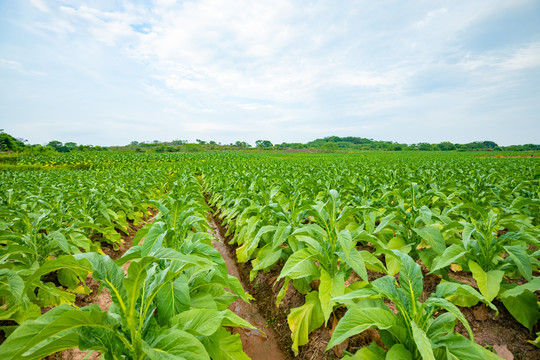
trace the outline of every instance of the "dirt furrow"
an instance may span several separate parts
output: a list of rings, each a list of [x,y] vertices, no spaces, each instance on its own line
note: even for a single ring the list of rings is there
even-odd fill
[[[284,360],[285,358],[279,348],[276,335],[270,327],[267,327],[267,321],[257,308],[254,303],[247,303],[242,300],[238,299],[229,308],[236,314],[255,326],[258,330],[239,328],[234,328],[233,332],[239,333],[242,341],[243,348],[245,353],[254,360]],[[235,258],[226,245],[224,235],[221,231],[214,218],[210,217],[209,222],[213,230],[213,235],[222,242],[212,241],[214,248],[218,250],[227,264],[227,269],[229,274],[236,277],[242,282]],[[242,285],[246,291],[248,289],[243,282]]]

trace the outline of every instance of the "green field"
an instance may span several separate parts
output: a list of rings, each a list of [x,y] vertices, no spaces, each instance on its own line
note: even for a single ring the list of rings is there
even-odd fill
[[[509,349],[518,360],[539,356],[540,282],[540,159],[518,153],[494,152],[430,152],[282,153],[278,152],[190,153],[73,152],[64,154],[2,156],[0,160],[0,333],[2,359],[39,359],[69,348],[98,351],[104,359],[246,359],[239,335],[230,333],[230,328],[252,326],[227,308],[235,299],[260,303],[258,295],[245,293],[240,281],[275,289],[268,312],[283,312],[285,330],[275,325],[275,332],[288,331],[282,349],[284,358],[305,358],[314,332],[329,334],[317,358],[378,359],[498,359],[499,345]],[[228,275],[223,257],[212,247],[209,216],[225,227],[228,244],[247,273],[244,280]],[[97,305],[79,302],[102,288],[110,292],[113,304],[105,311]],[[372,339],[356,347],[369,328]],[[302,300],[297,305],[286,301],[288,295]],[[89,288],[90,274],[100,289]],[[486,312],[487,318],[479,321],[478,311]],[[493,343],[498,336],[513,341]],[[493,330],[479,329],[492,322]],[[501,336],[497,325],[510,335]]]

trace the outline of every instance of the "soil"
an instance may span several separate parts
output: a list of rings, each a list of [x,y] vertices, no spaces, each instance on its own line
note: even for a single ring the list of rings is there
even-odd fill
[[[283,360],[287,358],[281,353],[278,343],[276,334],[272,328],[268,326],[268,320],[263,316],[254,302],[247,303],[239,299],[229,306],[230,310],[250,323],[258,329],[232,328],[232,333],[237,333],[240,335],[244,352],[253,360]],[[221,240],[221,242],[213,241],[212,245],[219,251],[226,263],[228,272],[231,275],[241,279],[239,269],[236,265],[236,261],[230,250],[224,243],[224,236],[222,230],[216,223],[212,217],[209,217],[209,222],[213,230],[214,237]],[[244,290],[249,292],[249,287],[241,280]]]
[[[499,309],[499,315],[495,318],[495,312],[487,307],[483,304],[470,308],[459,308],[462,312],[472,328],[476,343],[488,348],[497,348],[501,349],[506,348],[513,356],[517,360],[540,360],[540,349],[526,342],[535,338],[534,334],[540,330],[540,325],[538,322],[530,335],[528,329],[518,323],[506,309],[501,302],[496,300],[492,302]],[[465,327],[460,323],[456,327],[456,332],[468,337]]]

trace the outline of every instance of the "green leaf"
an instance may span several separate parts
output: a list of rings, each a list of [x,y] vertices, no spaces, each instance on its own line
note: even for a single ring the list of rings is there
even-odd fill
[[[446,267],[452,264],[456,263],[456,261],[462,257],[466,252],[461,244],[453,244],[448,247],[440,257],[439,257],[435,267],[433,268],[431,272],[434,272],[438,270]]]
[[[299,307],[291,309],[290,313],[287,318],[288,319],[288,323],[292,333],[291,335],[293,342],[292,348],[296,356],[299,352],[298,347],[307,344],[309,333],[321,326],[324,322],[324,316],[319,299],[319,295],[317,291],[312,291],[305,296],[306,301],[305,304]]]
[[[319,270],[315,264],[313,259],[314,255],[308,248],[305,248],[293,253],[288,259],[283,268],[277,280],[278,281],[286,276],[292,279],[297,279],[306,277],[311,276],[316,276],[319,274]]]
[[[100,281],[102,285],[108,289],[114,302],[119,305],[124,314],[128,315],[128,295],[123,282],[125,274],[121,267],[119,267],[108,255],[100,255],[96,253],[83,253],[74,255],[75,258],[80,259],[88,259],[92,265],[93,273],[92,275],[94,280]]]
[[[440,315],[432,321],[427,330],[426,334],[429,339],[434,339],[440,336],[445,335],[449,333],[453,333],[455,327],[456,321],[456,316],[449,312],[447,312]]]
[[[343,261],[355,271],[364,281],[369,282],[365,263],[363,257],[360,252],[353,248],[352,248],[347,251],[338,252],[337,255],[341,257]]]
[[[210,360],[210,357],[202,343],[194,336],[184,331],[177,329],[164,329],[150,345],[143,341],[143,349],[151,360],[179,360],[183,359],[188,360]]]
[[[526,291],[515,297],[511,296],[500,297],[504,305],[508,310],[521,324],[529,329],[529,331],[532,331],[533,327],[540,318],[540,312],[538,304],[538,300],[535,294],[528,291]]]
[[[435,358],[431,344],[425,332],[417,326],[416,322],[412,319],[411,324],[413,338],[417,348],[420,354],[424,360],[435,360]]]
[[[401,326],[400,328],[396,317],[389,309],[381,307],[369,307],[355,306],[348,309],[344,317],[339,322],[334,331],[326,349],[328,350],[344,341],[350,337],[360,333],[369,328],[375,328],[381,330],[387,329],[399,337],[404,337],[404,330]]]
[[[418,264],[408,255],[396,250],[393,250],[394,254],[399,255],[401,262],[401,267],[399,275],[399,281],[402,289],[406,291],[408,297],[411,302],[416,302],[418,298],[422,293],[423,289],[423,278],[421,268],[419,264]]]
[[[167,233],[164,222],[155,222],[149,230],[146,236],[143,241],[142,248],[142,256],[147,256],[155,251],[160,248]]]
[[[476,280],[479,289],[481,293],[485,296],[487,300],[491,302],[499,293],[500,287],[501,282],[504,275],[504,271],[498,270],[492,270],[486,273],[475,261],[469,260],[469,269],[471,270],[473,278]]]
[[[446,299],[435,297],[437,296],[432,296],[426,300],[425,305],[429,305],[438,307],[446,310],[450,313],[462,323],[468,332],[468,334],[472,341],[474,341],[474,335],[470,326],[468,322],[464,316],[458,308]]]
[[[437,346],[443,346],[447,348],[447,359],[466,360],[501,360],[501,358],[488,350],[459,334],[450,334],[433,339]]]
[[[319,297],[321,306],[324,316],[324,321],[327,322],[333,310],[333,307],[336,303],[330,299],[343,295],[345,289],[344,280],[344,276],[343,272],[339,272],[333,277],[327,272],[323,269],[320,269],[321,273],[319,289]]]
[[[430,245],[430,247],[436,251],[436,253],[441,254],[445,251],[446,248],[444,239],[442,235],[438,226],[436,225],[430,225],[417,229],[413,229],[418,235]]]
[[[533,292],[538,291],[540,290],[540,276],[534,278],[530,281],[522,285],[519,285],[503,291],[500,295],[501,298],[514,297],[518,296],[524,292],[527,291]]]
[[[412,360],[412,355],[408,349],[402,344],[394,344],[389,350],[386,355],[386,359],[391,360],[389,359]]]
[[[387,353],[384,349],[379,346],[373,341],[369,346],[365,346],[358,350],[353,356],[345,355],[341,360],[384,360],[386,359],[391,360],[391,358],[387,357]]]
[[[213,360],[247,360],[251,359],[244,353],[242,346],[242,342],[239,334],[235,334],[233,335],[223,328],[219,328],[218,331],[211,336],[202,339],[201,341],[204,345],[208,353]]]
[[[29,289],[33,283],[40,279],[42,276],[51,272],[56,271],[63,269],[68,269],[73,271],[77,274],[86,274],[91,271],[92,271],[92,267],[88,261],[84,260],[78,260],[77,256],[67,255],[62,255],[55,259],[50,260],[46,262],[26,279],[26,289]]]
[[[78,346],[79,340],[77,329],[88,326],[95,326],[112,330],[106,323],[106,319],[107,313],[101,311],[97,305],[92,305],[84,309],[85,311],[77,310],[68,305],[61,305],[54,308],[35,320],[29,320],[20,325],[5,341],[0,347],[0,352],[4,360],[17,359],[39,359],[55,352]]]
[[[443,280],[436,288],[435,296],[438,297],[447,299],[455,305],[463,307],[470,307],[476,305],[480,301],[484,303],[496,312],[496,317],[498,314],[498,309],[480,293],[476,289],[469,285],[451,282],[446,282]]]
[[[158,321],[160,325],[164,325],[174,316],[182,311],[188,310],[190,305],[191,300],[189,292],[189,287],[187,281],[184,277],[179,277],[173,281],[165,284],[158,294],[156,301],[158,316]]]
[[[66,237],[61,233],[59,231],[55,231],[50,233],[50,236],[57,245],[64,253],[69,254],[71,253]]]
[[[526,251],[523,247],[518,245],[512,246],[504,246],[504,248],[508,253],[510,257],[514,263],[517,267],[519,271],[527,281],[530,281],[532,277],[532,266],[530,261],[529,256]]]

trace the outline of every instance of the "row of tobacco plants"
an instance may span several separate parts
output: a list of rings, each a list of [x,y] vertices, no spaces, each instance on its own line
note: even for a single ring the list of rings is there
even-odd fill
[[[118,154],[96,155],[72,154],[53,158],[20,158],[21,169],[28,170],[28,163],[41,171],[0,171],[0,324],[5,340],[0,346],[1,359],[39,359],[67,348],[99,351],[104,359],[177,359],[248,359],[243,351],[239,335],[232,335],[225,327],[253,327],[227,309],[238,296],[247,301],[249,296],[244,292],[237,278],[228,275],[224,260],[212,247],[206,219],[208,210],[200,185],[183,158],[151,157]],[[111,294],[113,304],[104,312],[96,304],[78,308],[75,304],[76,295],[90,293],[85,281],[89,275]],[[133,240],[133,246],[117,261],[103,253],[103,246],[118,248],[130,225],[141,225],[150,214],[149,207],[159,211],[154,221],[143,226]],[[66,170],[67,165],[73,169],[82,168],[86,170]],[[129,263],[126,273],[121,269]]]
[[[540,289],[539,264],[540,207],[539,196],[539,167],[536,159],[483,159],[464,156],[445,155],[309,156],[293,154],[287,159],[270,156],[224,156],[206,160],[198,166],[211,205],[219,210],[236,250],[237,261],[250,263],[252,282],[260,271],[281,270],[275,283],[281,286],[276,303],[277,307],[290,286],[305,296],[305,304],[290,310],[288,322],[292,335],[292,349],[296,355],[300,346],[307,344],[311,332],[328,323],[338,306],[348,309],[333,331],[327,350],[371,327],[379,330],[384,347],[372,344],[344,357],[378,359],[483,359],[498,358],[495,354],[474,342],[474,333],[458,307],[471,307],[483,303],[498,313],[497,305],[505,307],[518,322],[532,332],[540,317],[540,311],[537,294]],[[441,279],[435,291],[423,297],[423,269]],[[466,328],[468,337],[458,334],[454,329],[458,321]],[[473,280],[461,283],[457,273]],[[371,271],[379,274],[373,282],[368,275]],[[537,335],[531,334],[531,342],[538,342]]]
[[[238,297],[249,300],[236,278],[228,277],[223,260],[211,246],[206,217],[209,209],[202,194],[201,183],[212,207],[217,208],[236,247],[237,260],[251,265],[251,280],[261,272],[280,271],[274,283],[278,291],[276,305],[293,289],[304,296],[304,304],[289,311],[288,320],[295,354],[308,342],[311,333],[335,318],[339,320],[327,345],[328,350],[368,328],[377,328],[383,344],[372,344],[344,358],[475,359],[497,358],[495,354],[474,342],[474,334],[460,309],[482,303],[496,312],[503,306],[531,334],[530,341],[535,342],[540,312],[538,305],[539,277],[539,159],[476,158],[469,154],[199,154],[144,154],[122,153],[93,154],[73,153],[58,155],[21,155],[11,160],[9,170],[0,172],[0,327],[6,338],[0,349],[5,359],[37,359],[72,346],[100,351],[105,359],[181,358],[198,359],[245,358],[238,335],[231,335],[224,327],[250,325],[226,309]],[[94,305],[78,308],[74,305],[77,294],[89,294],[85,281],[88,274],[110,292],[113,303],[106,312]],[[149,215],[149,207],[159,211],[155,221],[139,230],[133,241],[134,246],[116,261],[103,254],[103,247],[118,248],[130,225],[141,225]],[[428,273],[441,281],[434,291],[427,294],[422,280]],[[455,331],[458,321],[466,330],[466,337]]]

